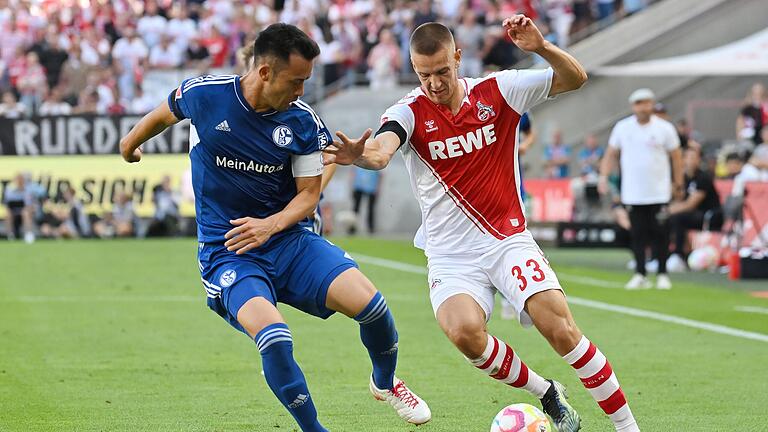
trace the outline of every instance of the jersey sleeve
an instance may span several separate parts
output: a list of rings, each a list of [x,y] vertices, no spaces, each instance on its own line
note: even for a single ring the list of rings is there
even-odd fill
[[[314,111],[310,106],[301,100],[298,100],[293,104],[300,109],[296,111],[297,115],[293,118],[295,123],[291,127],[296,131],[297,139],[297,144],[291,148],[293,154],[309,155],[320,151],[332,142],[332,135],[322,120]]]
[[[415,117],[408,103],[413,99],[407,97],[388,108],[381,117],[381,126],[375,135],[388,131],[394,131],[401,139],[401,145],[409,141],[412,135],[414,129]],[[395,124],[400,126],[401,130],[396,129]]]
[[[496,79],[501,92],[510,107],[519,113],[524,113],[540,103],[548,99],[554,73],[552,68],[548,68],[544,70],[507,70],[490,74]]]
[[[196,92],[189,86],[190,78],[182,82],[175,90],[170,93],[167,99],[169,107],[172,113],[180,120],[191,118],[195,116],[198,101],[195,101]]]

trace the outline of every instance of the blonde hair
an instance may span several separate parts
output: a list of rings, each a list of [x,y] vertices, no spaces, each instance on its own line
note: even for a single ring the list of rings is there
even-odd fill
[[[246,73],[253,65],[254,61],[254,42],[250,42],[246,44],[237,50],[237,57],[245,69]]]

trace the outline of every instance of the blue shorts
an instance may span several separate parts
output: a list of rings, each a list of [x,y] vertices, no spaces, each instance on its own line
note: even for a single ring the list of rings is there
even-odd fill
[[[199,243],[198,258],[202,281],[208,297],[207,302],[208,306],[238,330],[247,333],[237,320],[237,312],[251,298],[262,297],[274,304],[278,302],[287,304],[309,314],[325,319],[335,312],[325,307],[328,288],[335,278],[343,272],[358,265],[346,252],[316,234],[304,229],[296,229],[284,233],[278,238],[257,249],[241,255],[228,251],[223,244]]]

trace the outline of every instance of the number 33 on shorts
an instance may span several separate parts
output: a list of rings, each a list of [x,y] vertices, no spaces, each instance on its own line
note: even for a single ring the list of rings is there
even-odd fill
[[[523,267],[516,265],[512,267],[511,272],[518,282],[517,287],[520,291],[524,291],[528,286],[528,278],[538,283],[545,281],[546,276],[537,259],[528,259]]]

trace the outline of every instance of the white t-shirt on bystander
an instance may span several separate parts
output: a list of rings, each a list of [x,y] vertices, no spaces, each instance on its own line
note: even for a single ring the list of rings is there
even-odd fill
[[[621,185],[621,200],[623,204],[634,205],[667,204],[672,198],[672,190],[671,165],[669,153],[681,146],[675,127],[669,122],[656,116],[651,116],[650,121],[643,125],[638,122],[636,117],[633,115],[617,122],[611,133],[608,145],[620,151]]]

